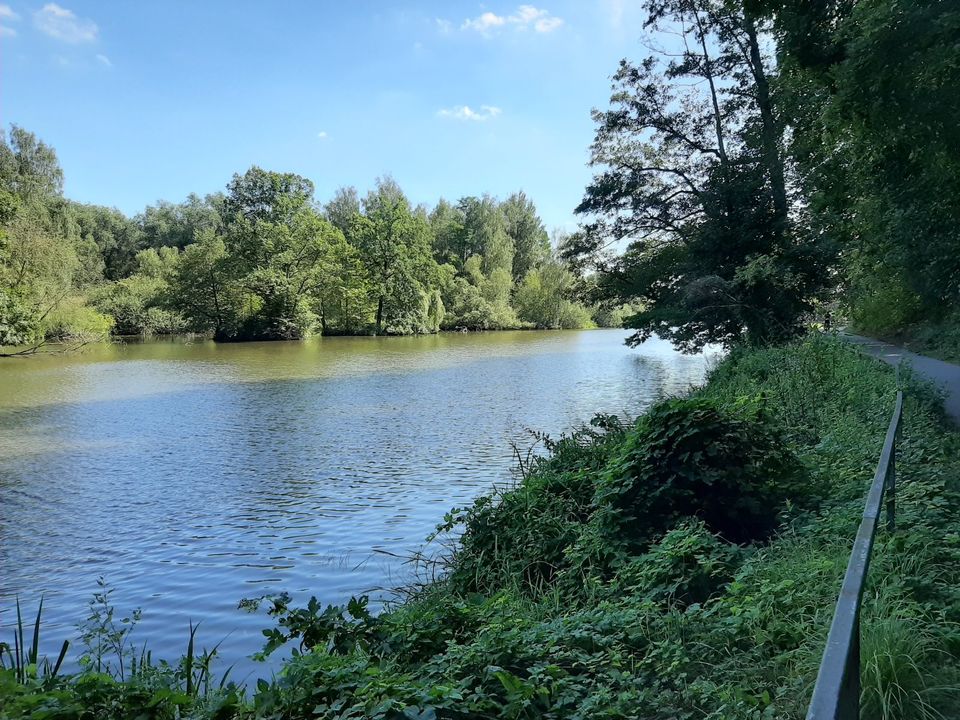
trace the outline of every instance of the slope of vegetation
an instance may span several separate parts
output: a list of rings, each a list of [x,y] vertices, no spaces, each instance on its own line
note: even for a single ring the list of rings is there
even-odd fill
[[[463,531],[446,563],[444,576],[376,617],[361,598],[339,608],[291,607],[285,597],[266,600],[277,625],[267,633],[269,650],[291,641],[301,650],[274,680],[249,688],[249,697],[210,678],[208,657],[193,650],[175,666],[136,664],[141,651],[128,649],[124,681],[113,649],[89,653],[86,672],[47,679],[31,670],[19,684],[12,669],[0,674],[0,717],[95,718],[158,717],[371,718],[803,718],[841,579],[895,397],[894,372],[834,340],[812,337],[784,348],[736,352],[718,367],[705,387],[686,398],[667,400],[627,426],[608,417],[550,444],[550,457],[535,461],[515,487],[450,514],[439,534]],[[909,378],[900,470],[899,531],[879,534],[863,612],[864,717],[893,718],[955,717],[960,703],[960,592],[960,435],[945,429],[935,396]],[[120,623],[87,638],[123,636]]]

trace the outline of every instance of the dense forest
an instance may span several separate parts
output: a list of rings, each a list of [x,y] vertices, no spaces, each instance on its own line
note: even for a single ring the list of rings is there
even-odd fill
[[[34,349],[47,340],[85,341],[107,335],[207,333],[220,340],[297,339],[313,334],[417,334],[449,329],[578,328],[620,323],[621,311],[608,305],[588,308],[574,300],[574,289],[583,285],[557,257],[532,201],[521,191],[500,202],[491,196],[465,197],[454,203],[441,199],[434,208],[413,207],[396,182],[386,176],[362,199],[354,188],[341,188],[326,205],[314,200],[314,185],[304,177],[252,168],[234,176],[223,193],[189,197],[182,203],[159,202],[131,219],[115,209],[72,202],[62,196],[63,174],[52,147],[15,125],[0,146],[0,178],[2,237],[0,248],[0,346]]]

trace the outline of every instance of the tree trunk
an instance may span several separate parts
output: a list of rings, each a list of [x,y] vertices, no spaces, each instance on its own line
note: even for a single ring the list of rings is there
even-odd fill
[[[733,208],[730,194],[731,186],[730,163],[726,152],[723,123],[723,116],[714,79],[712,60],[708,51],[706,40],[706,30],[700,17],[699,10],[693,5],[692,12],[699,31],[699,41],[703,56],[705,78],[708,83],[713,112],[718,154],[725,183],[724,197],[727,219],[733,215]]]
[[[762,124],[761,133],[763,148],[771,184],[774,208],[778,220],[782,223],[786,222],[788,210],[785,186],[785,176],[783,163],[777,142],[778,134],[770,97],[768,79],[765,72],[757,38],[757,30],[753,19],[749,13],[744,13],[744,27],[748,40],[750,63],[756,86],[756,96],[761,116]]]
[[[376,317],[376,334],[380,335],[382,327],[384,300],[382,294],[378,299],[378,303]]]

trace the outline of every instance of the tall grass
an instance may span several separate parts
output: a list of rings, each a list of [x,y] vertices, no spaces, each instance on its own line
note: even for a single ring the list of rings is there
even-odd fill
[[[41,658],[39,652],[44,597],[39,600],[37,613],[32,626],[32,635],[29,647],[25,641],[25,625],[20,605],[19,596],[15,600],[16,616],[16,624],[13,631],[13,645],[0,641],[0,670],[12,670],[16,681],[22,684],[37,680],[46,681],[55,679],[62,666],[69,648],[69,640],[64,640],[56,660],[52,662],[46,657]]]

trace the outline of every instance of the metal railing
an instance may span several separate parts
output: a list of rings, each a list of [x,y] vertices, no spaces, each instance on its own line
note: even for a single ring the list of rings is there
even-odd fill
[[[858,720],[860,716],[860,608],[881,508],[886,499],[886,528],[892,532],[896,525],[896,458],[902,418],[903,394],[898,390],[895,406],[878,464],[866,501],[866,505],[843,581],[807,715],[807,720]]]

